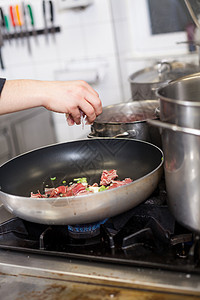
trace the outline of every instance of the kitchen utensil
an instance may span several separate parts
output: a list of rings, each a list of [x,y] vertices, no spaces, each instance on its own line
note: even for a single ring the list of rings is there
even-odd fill
[[[169,196],[169,204],[174,215],[180,223],[193,230],[200,232],[200,192],[199,188],[200,176],[200,135],[198,135],[200,128],[200,73],[195,73],[175,80],[158,89],[157,94],[160,100],[160,119],[163,123],[148,122],[148,123],[162,128],[162,145],[166,160],[165,163],[165,174],[167,189]]]
[[[30,37],[27,23],[27,19],[26,8],[24,2],[22,2],[22,7],[24,18],[24,23],[25,33],[27,41],[27,45],[29,54],[33,53],[32,52],[31,50]]]
[[[16,21],[18,28],[19,26],[21,40],[23,45],[24,41],[24,36],[22,28],[23,24],[23,22],[20,9],[18,3],[15,7],[15,11],[16,19],[17,23]]]
[[[51,0],[49,1],[50,11],[50,15],[51,29],[51,33],[53,34],[53,38],[55,41],[55,33],[54,18],[54,8],[53,3]]]
[[[183,62],[173,61],[172,62],[168,61],[162,61],[157,63],[152,66],[138,71],[129,76],[128,81],[129,79],[131,90],[132,100],[142,100],[157,99],[158,97],[156,93],[156,90],[164,85],[170,81],[178,78],[195,72],[199,72],[199,66]]]
[[[2,56],[2,52],[1,49],[2,51],[3,42],[2,27],[1,25],[0,27],[0,65],[2,70],[5,69],[3,60]]]
[[[42,2],[43,12],[44,26],[44,33],[46,38],[46,42],[48,42],[48,33],[47,18],[46,5],[46,1],[44,0]]]
[[[200,73],[195,73],[178,79],[173,81],[158,89],[157,94],[160,100],[160,120],[169,123],[178,125],[184,127],[200,129]]]
[[[91,132],[88,136],[89,138],[106,137],[118,138],[119,137],[132,138],[147,141],[161,147],[161,137],[158,129],[149,125],[146,121],[148,118],[157,119],[158,117],[156,109],[158,108],[159,104],[159,100],[147,100],[143,101],[135,101],[117,104],[104,107],[102,114],[97,117],[94,122],[91,126]]]
[[[10,31],[10,25],[9,20],[7,15],[4,15],[5,25],[6,30],[7,38],[8,39],[10,44],[11,44]]]
[[[189,0],[184,0],[185,3],[192,18],[196,26],[200,28],[200,24],[199,24],[197,16],[196,16],[191,4]]]
[[[6,20],[3,9],[0,7],[0,15],[1,19],[0,24],[1,24],[2,34],[5,38],[7,40],[10,42],[10,40],[7,28]]]
[[[0,199],[8,210],[20,218],[37,223],[52,224],[83,224],[98,221],[119,214],[136,206],[145,200],[155,190],[162,175],[163,155],[162,151],[157,147],[149,143],[143,141],[126,139],[109,139],[88,139],[54,145],[42,148],[26,153],[11,160],[4,164],[0,168]],[[55,186],[62,184],[63,180],[69,182],[75,178],[80,177],[87,177],[89,184],[99,182],[101,174],[104,169],[116,169],[121,180],[128,176],[134,180],[132,183],[110,190],[89,195],[61,198],[29,198],[31,191],[36,192],[43,189],[50,180],[51,177],[57,177],[54,182]]]
[[[14,17],[13,6],[10,6],[9,9],[11,22],[13,27],[14,32],[14,36],[16,40],[17,45],[18,43],[18,36],[16,26],[15,18]]]
[[[5,68],[2,55],[1,46],[1,42],[0,43],[0,65],[2,70],[6,69]],[[1,37],[0,38],[1,41]],[[1,33],[0,35],[1,36]]]
[[[165,159],[164,166],[166,186],[168,197],[168,203],[171,211],[176,219],[179,223],[193,231],[200,233],[200,155],[200,129],[187,128],[156,120],[149,120],[148,122],[152,125],[161,128],[162,136],[162,142]]]
[[[35,39],[36,43],[38,43],[37,32],[35,28],[35,23],[34,16],[32,8],[30,4],[28,4],[27,7],[29,13],[30,19],[30,21],[32,28],[33,35]]]

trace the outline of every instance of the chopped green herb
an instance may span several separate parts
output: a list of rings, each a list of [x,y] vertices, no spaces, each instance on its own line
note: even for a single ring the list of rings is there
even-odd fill
[[[106,187],[103,185],[99,188],[98,192],[100,192],[104,191],[108,189],[108,187]]]
[[[49,179],[53,180],[52,181],[56,180],[56,177],[53,177]]]
[[[74,178],[74,181],[78,181],[82,178]]]
[[[67,182],[64,180],[61,182],[64,184]]]
[[[84,178],[75,178],[74,181],[78,183],[87,183],[87,178],[83,177]]]

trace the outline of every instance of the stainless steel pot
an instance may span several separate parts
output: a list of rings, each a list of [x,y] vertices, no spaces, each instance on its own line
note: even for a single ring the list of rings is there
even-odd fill
[[[200,233],[200,130],[198,129],[187,128],[155,120],[148,120],[149,123],[154,126],[160,127],[162,132],[162,140],[164,155],[165,156],[164,167],[166,186],[168,197],[168,203],[171,211],[179,223],[193,231]]]
[[[159,89],[158,88],[157,95],[160,100],[160,120],[169,123],[174,124],[185,127],[191,128],[200,129],[200,73],[196,73],[188,76],[183,77],[174,81],[172,81]]]
[[[108,137],[117,138],[128,138],[142,140],[146,141],[161,147],[161,137],[158,129],[148,124],[146,121],[149,118],[154,119],[158,119],[157,109],[159,105],[159,100],[146,100],[144,101],[137,101],[112,105],[104,107],[102,114],[98,116],[91,127],[91,133],[87,136],[90,138]]]
[[[161,61],[148,68],[143,69],[136,72],[129,76],[128,81],[129,79],[131,90],[132,100],[136,100],[157,99],[158,97],[155,91],[161,87],[172,80],[174,80],[183,76],[191,74],[195,72],[199,72],[199,66],[183,62],[173,61],[172,62],[166,61]]]

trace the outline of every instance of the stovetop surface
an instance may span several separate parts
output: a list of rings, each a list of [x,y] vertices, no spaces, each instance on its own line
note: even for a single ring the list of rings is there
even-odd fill
[[[31,253],[37,253],[42,255],[73,258],[89,261],[99,261],[105,263],[110,263],[133,266],[194,273],[200,274],[200,263],[199,258],[200,250],[199,237],[177,223],[167,207],[167,197],[163,180],[157,189],[146,202],[129,211],[122,214],[100,222],[87,225],[67,226],[50,226],[33,223],[14,217],[0,224],[0,248]]]

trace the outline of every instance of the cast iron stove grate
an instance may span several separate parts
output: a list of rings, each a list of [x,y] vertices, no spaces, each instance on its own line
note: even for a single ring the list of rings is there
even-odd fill
[[[50,226],[33,223],[16,218],[11,219],[1,224],[0,225],[0,248],[40,254],[56,256],[108,263],[126,264],[130,266],[157,268],[165,270],[169,270],[194,273],[200,273],[200,246],[199,237],[194,235],[186,229],[177,224],[168,209],[166,202],[166,194],[163,188],[159,188],[146,202],[127,212],[96,224],[90,224],[85,228],[80,226],[73,228],[73,226]],[[92,227],[92,237],[90,229]]]

